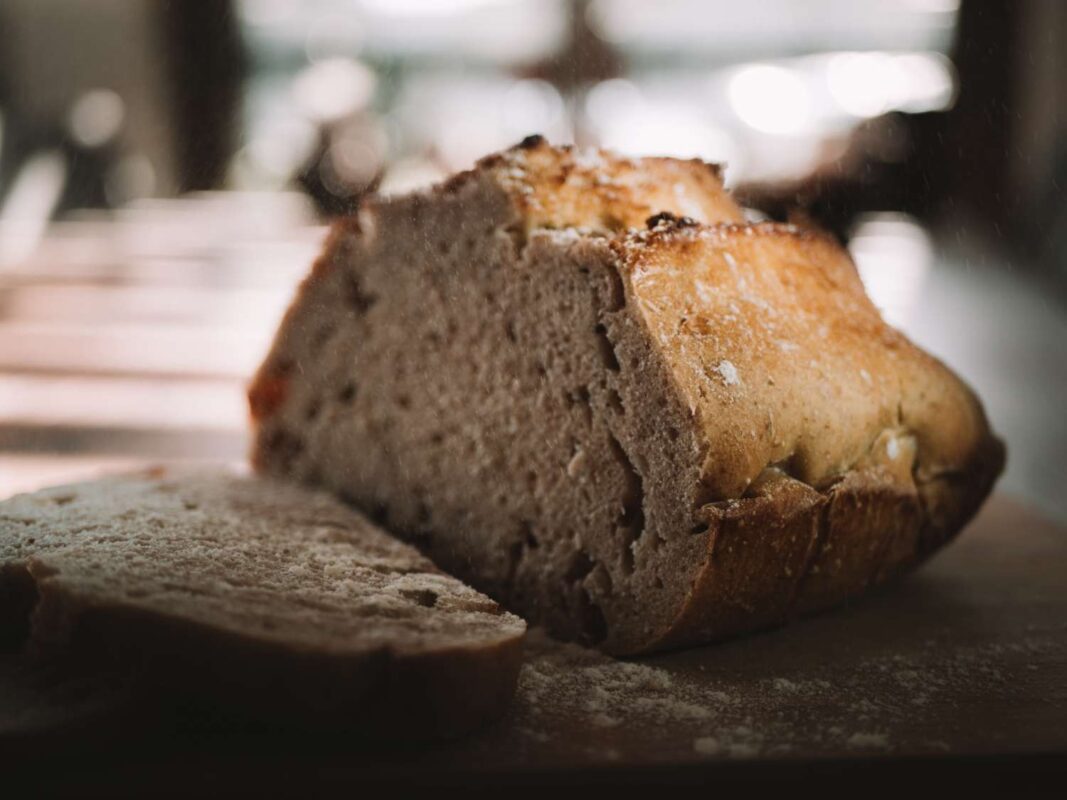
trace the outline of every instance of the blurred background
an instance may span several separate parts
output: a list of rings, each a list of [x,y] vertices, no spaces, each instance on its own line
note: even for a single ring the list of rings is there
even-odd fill
[[[156,460],[241,460],[246,449],[244,384],[263,356],[280,315],[322,241],[329,218],[353,209],[367,191],[398,192],[424,186],[530,134],[627,153],[698,157],[727,164],[726,180],[758,217],[814,219],[848,243],[870,292],[889,320],[955,367],[979,392],[1010,450],[1004,487],[1054,517],[1067,517],[1067,3],[1051,0],[747,0],[197,0],[1,0],[0,5],[0,495]]]

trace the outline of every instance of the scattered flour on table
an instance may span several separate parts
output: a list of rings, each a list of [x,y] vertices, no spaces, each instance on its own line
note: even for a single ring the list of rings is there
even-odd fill
[[[858,732],[851,735],[845,742],[848,747],[853,748],[859,748],[888,749],[889,745],[888,738],[885,733],[870,733]]]
[[[708,648],[709,664],[683,670],[615,659],[575,645],[555,642],[537,629],[530,634],[513,712],[517,728],[528,742],[566,744],[564,740],[576,730],[588,732],[603,746],[597,752],[606,759],[627,751],[626,738],[636,731],[664,731],[664,740],[681,741],[694,753],[711,758],[747,758],[785,756],[792,752],[893,752],[905,744],[912,748],[943,751],[949,746],[941,740],[898,742],[893,731],[908,730],[927,704],[954,702],[954,698],[978,691],[997,691],[1011,680],[994,661],[1008,653],[1039,654],[1049,646],[1030,638],[1013,644],[946,648],[933,641],[917,643],[917,652],[847,665],[829,664],[822,674],[746,678],[725,674],[715,677],[713,650]],[[653,660],[669,666],[670,657]]]

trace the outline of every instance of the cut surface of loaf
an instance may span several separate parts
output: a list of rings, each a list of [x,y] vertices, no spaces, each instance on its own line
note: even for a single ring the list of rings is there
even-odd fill
[[[426,193],[367,202],[358,215],[339,223],[288,313],[249,394],[256,431],[253,461],[257,469],[329,487],[423,548],[437,563],[559,635],[625,654],[693,643],[778,624],[794,615],[831,606],[903,571],[950,538],[975,512],[1001,469],[1004,449],[990,432],[978,400],[951,372],[882,321],[840,245],[820,234],[777,224],[749,224],[723,189],[716,169],[695,161],[618,158],[606,153],[553,147],[535,137]]]
[[[23,494],[0,504],[0,639],[8,650],[29,644],[37,653],[106,656],[143,661],[163,679],[269,717],[364,728],[413,737],[453,734],[486,721],[502,711],[515,688],[525,624],[488,598],[441,572],[427,558],[326,494],[270,479],[244,477],[221,471],[200,473],[157,470]]]

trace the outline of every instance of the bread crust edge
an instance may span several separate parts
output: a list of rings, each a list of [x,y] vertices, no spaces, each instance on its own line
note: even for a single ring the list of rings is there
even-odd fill
[[[751,496],[711,508],[705,557],[682,607],[670,625],[650,640],[615,654],[632,655],[699,644],[777,627],[795,619],[828,610],[911,571],[958,535],[979,511],[1005,464],[1005,446],[992,434],[980,442],[963,468],[925,481],[891,476],[878,467],[856,468],[822,491],[780,473],[756,482]],[[836,548],[843,556],[831,555]]]
[[[76,590],[66,587],[61,576],[35,575],[38,603],[33,615],[29,654],[36,659],[48,659],[54,651],[94,669],[112,669],[136,676],[137,689],[167,703],[206,705],[222,719],[270,727],[332,729],[401,741],[451,739],[481,727],[500,717],[515,696],[526,630],[492,641],[419,650],[383,646],[354,652],[327,652],[281,645],[146,609],[109,603],[86,603]],[[32,558],[27,566],[31,575],[38,571]]]

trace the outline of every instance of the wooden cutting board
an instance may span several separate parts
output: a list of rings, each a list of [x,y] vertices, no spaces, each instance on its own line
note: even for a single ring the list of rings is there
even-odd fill
[[[746,639],[623,663],[533,635],[514,707],[498,725],[460,741],[399,748],[331,734],[181,730],[130,698],[122,685],[45,674],[10,656],[0,663],[0,757],[42,786],[80,792],[114,788],[181,794],[206,787],[262,792],[404,784],[530,785],[561,783],[698,783],[742,778],[871,777],[894,782],[941,774],[977,780],[1031,777],[1067,765],[1067,529],[1043,520],[1004,497],[995,497],[958,541],[904,582],[840,610]]]

